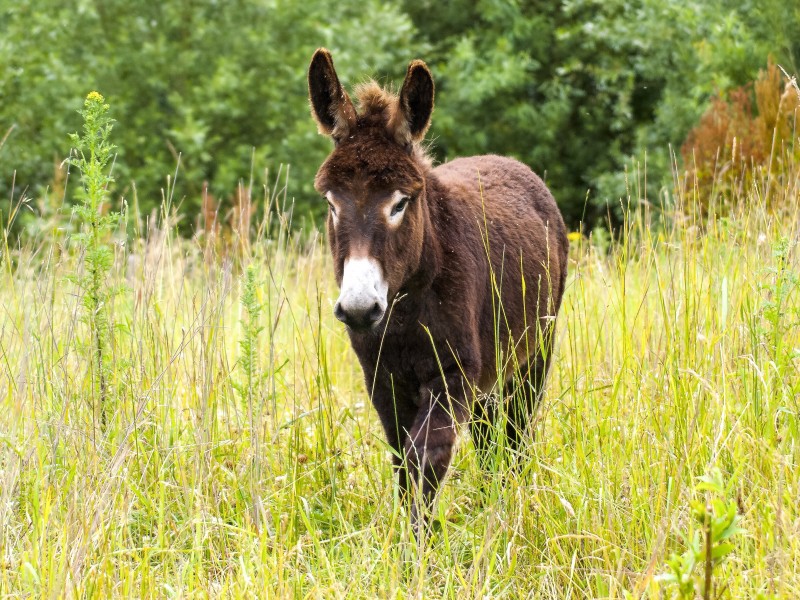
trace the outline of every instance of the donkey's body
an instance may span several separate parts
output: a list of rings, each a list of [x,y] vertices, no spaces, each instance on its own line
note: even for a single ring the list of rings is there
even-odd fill
[[[423,496],[431,500],[450,463],[459,425],[472,419],[473,436],[478,450],[485,449],[495,409],[488,397],[501,384],[508,393],[507,430],[510,444],[515,447],[542,390],[550,355],[554,322],[564,290],[568,245],[563,220],[547,187],[528,167],[510,158],[483,156],[460,159],[432,168],[417,144],[424,136],[432,109],[433,85],[424,63],[412,62],[399,98],[368,84],[359,90],[360,112],[356,111],[340,85],[327,50],[316,53],[309,73],[312,107],[322,130],[336,139],[338,145],[317,174],[316,187],[331,203],[328,231],[338,281],[342,289],[335,313],[348,324],[350,339],[364,371],[367,387],[394,453],[403,489],[408,489],[408,476],[422,485]]]

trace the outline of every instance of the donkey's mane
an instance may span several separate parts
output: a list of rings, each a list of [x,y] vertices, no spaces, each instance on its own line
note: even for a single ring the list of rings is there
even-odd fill
[[[367,118],[378,118],[385,124],[391,123],[395,114],[399,109],[400,103],[399,96],[390,89],[385,88],[375,81],[371,79],[357,85],[353,91],[357,102],[359,116]],[[414,158],[427,169],[431,169],[433,165],[433,158],[429,153],[430,143],[414,142],[411,151]]]
[[[369,80],[357,85],[354,91],[358,103],[359,113],[364,116],[383,115],[388,119],[393,112],[399,107],[399,97],[389,89],[382,88],[375,80]]]

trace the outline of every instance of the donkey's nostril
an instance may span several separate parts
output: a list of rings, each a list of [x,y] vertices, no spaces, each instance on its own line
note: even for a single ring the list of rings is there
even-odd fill
[[[334,316],[339,320],[346,323],[347,315],[343,309],[340,302],[336,302],[334,309]]]
[[[383,309],[380,305],[379,302],[375,302],[368,315],[369,320],[374,323],[378,321],[382,318],[383,314]]]

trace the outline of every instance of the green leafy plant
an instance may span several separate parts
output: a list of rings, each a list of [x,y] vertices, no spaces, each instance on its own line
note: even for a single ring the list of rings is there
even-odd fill
[[[771,284],[767,286],[768,296],[763,302],[762,307],[764,317],[769,324],[769,331],[767,331],[776,362],[780,366],[784,366],[783,353],[783,347],[786,337],[787,329],[796,324],[787,322],[787,309],[789,296],[800,283],[800,279],[793,270],[790,261],[790,253],[793,245],[787,237],[784,236],[773,245],[773,257],[777,265],[768,268],[767,273],[771,280]]]
[[[250,264],[247,268],[244,275],[242,294],[240,300],[244,313],[241,321],[242,333],[239,343],[241,355],[239,362],[242,379],[234,385],[242,400],[247,406],[252,418],[253,404],[257,397],[262,377],[258,357],[258,338],[263,328],[259,323],[262,306],[258,298],[257,291],[256,268],[254,264]]]
[[[87,95],[83,109],[79,111],[84,121],[82,135],[75,133],[70,136],[74,149],[69,163],[80,170],[82,187],[76,193],[79,202],[73,207],[73,214],[78,217],[82,225],[82,230],[72,238],[79,246],[83,255],[83,266],[72,279],[82,292],[83,318],[91,332],[91,365],[92,397],[95,401],[102,429],[106,429],[109,397],[109,347],[110,343],[108,306],[117,289],[109,285],[108,277],[113,265],[113,250],[107,240],[109,235],[118,225],[122,217],[122,212],[104,212],[108,191],[108,185],[113,182],[109,164],[115,147],[109,140],[114,121],[108,116],[109,106],[99,92],[92,92]]]
[[[725,499],[726,489],[720,470],[716,467],[710,474],[699,478],[695,492],[706,492],[704,500],[695,500],[691,502],[692,523],[687,534],[682,535],[687,546],[686,550],[681,554],[672,554],[666,562],[666,571],[657,577],[657,581],[665,584],[675,598],[690,600],[701,594],[704,600],[721,597],[727,587],[715,585],[714,576],[715,571],[734,550],[733,537],[744,532],[739,526],[740,518],[735,500]]]

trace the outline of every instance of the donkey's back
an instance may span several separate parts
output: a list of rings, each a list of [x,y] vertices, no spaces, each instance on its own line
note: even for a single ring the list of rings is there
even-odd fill
[[[473,279],[477,290],[474,298],[480,318],[482,372],[478,384],[485,393],[517,374],[527,363],[548,362],[553,328],[550,324],[558,313],[566,281],[568,244],[564,222],[553,197],[541,179],[527,166],[514,159],[492,155],[457,159],[439,166],[432,171],[441,185],[439,220],[436,227],[442,238],[458,238],[461,248],[449,258],[460,265],[461,276]],[[504,370],[498,379],[498,357]],[[453,234],[455,228],[462,230],[458,235]],[[541,391],[541,382],[535,387]]]

